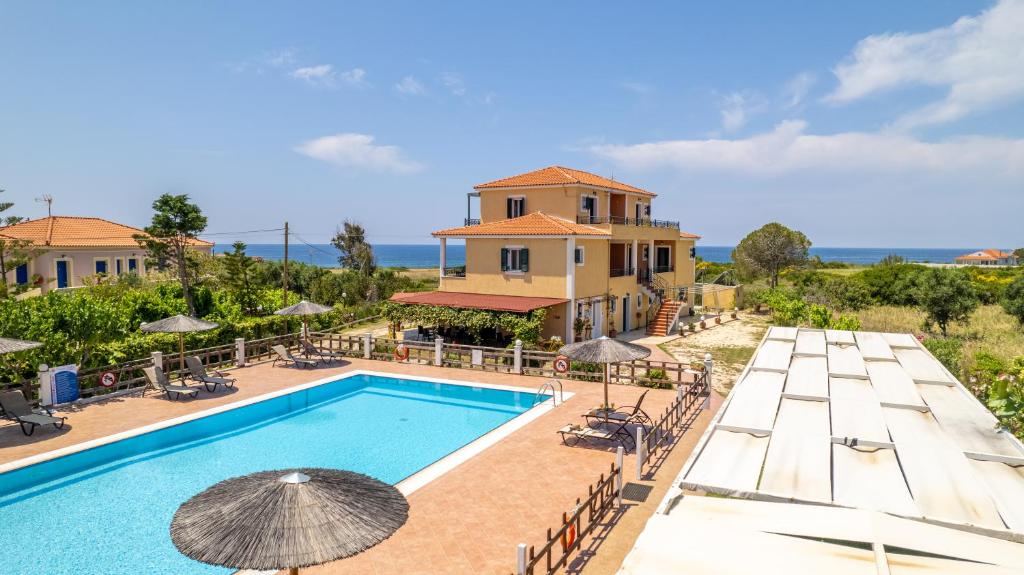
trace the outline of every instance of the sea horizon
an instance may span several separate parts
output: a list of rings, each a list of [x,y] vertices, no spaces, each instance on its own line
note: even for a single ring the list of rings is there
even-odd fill
[[[839,262],[857,265],[872,265],[891,255],[900,256],[909,262],[930,263],[952,263],[955,257],[975,251],[982,248],[867,248],[845,247],[813,247],[809,250],[812,257],[819,256],[825,262]],[[439,266],[440,252],[437,244],[372,244],[377,265],[382,267],[435,268]],[[337,260],[339,253],[331,244],[300,244],[289,244],[289,260],[324,267],[340,267]],[[697,245],[696,254],[706,261],[718,263],[729,263],[734,246],[705,246]],[[278,261],[283,259],[284,244],[249,244],[246,251],[248,255],[266,260]],[[448,266],[457,266],[465,264],[465,245],[447,245],[446,258]],[[213,253],[223,253],[233,249],[229,243],[214,245]]]

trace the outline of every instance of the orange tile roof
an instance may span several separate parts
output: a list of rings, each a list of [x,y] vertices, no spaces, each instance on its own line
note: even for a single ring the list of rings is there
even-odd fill
[[[995,249],[985,249],[969,254],[959,256],[954,259],[961,260],[980,260],[1003,259],[1010,258],[1014,254]]]
[[[544,308],[567,302],[567,299],[559,298],[535,297],[453,292],[431,291],[433,292],[400,292],[393,295],[389,301],[405,304],[431,305],[467,309],[475,309],[524,313],[537,309]]]
[[[566,236],[570,235],[591,236],[608,236],[611,232],[591,226],[581,224],[559,217],[550,215],[543,212],[534,212],[520,217],[468,226],[446,229],[433,232],[433,237],[494,236],[500,237],[515,236]]]
[[[476,190],[498,188],[550,186],[573,185],[586,185],[611,190],[629,192],[652,197],[657,196],[654,193],[588,172],[559,166],[551,166],[545,168],[473,186]]]
[[[679,236],[680,238],[685,239],[701,239],[701,236],[681,231],[680,230]]]
[[[27,221],[0,228],[0,236],[21,240],[25,240],[38,247],[140,247],[134,236],[138,234],[145,235],[143,230],[99,218],[71,216],[52,216]],[[198,246],[212,246],[213,243],[197,239],[192,244]]]

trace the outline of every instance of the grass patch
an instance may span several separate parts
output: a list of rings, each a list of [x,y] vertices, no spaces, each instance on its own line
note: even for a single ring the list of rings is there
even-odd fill
[[[717,363],[722,363],[742,366],[747,364],[756,350],[756,346],[720,346],[708,348],[708,352],[712,354],[713,360]]]

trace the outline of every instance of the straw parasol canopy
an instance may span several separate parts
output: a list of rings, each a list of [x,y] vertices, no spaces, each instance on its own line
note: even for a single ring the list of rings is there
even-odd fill
[[[274,315],[291,316],[302,316],[303,326],[303,339],[308,331],[307,317],[311,315],[316,315],[333,311],[333,308],[305,300],[303,300],[298,303],[288,307],[275,311]]]
[[[40,342],[6,338],[0,338],[0,354],[5,354],[19,352],[37,348],[44,345]]]
[[[287,569],[296,574],[299,568],[321,564],[358,554],[387,539],[407,521],[409,508],[407,500],[396,488],[365,475],[349,471],[317,468],[302,468],[259,472],[226,480],[216,484],[184,503],[175,514],[170,528],[172,541],[182,553],[201,562],[236,569],[272,570]]]
[[[609,407],[608,388],[608,364],[629,361],[646,358],[651,354],[650,350],[646,347],[602,336],[598,338],[566,345],[559,349],[559,353],[573,360],[591,363],[600,363],[605,364],[604,375],[604,407]]]
[[[179,350],[181,366],[184,367],[184,333],[210,330],[219,327],[217,323],[205,321],[191,316],[187,316],[179,314],[174,316],[149,323],[142,323],[140,329],[145,332],[152,333],[177,333],[179,337]]]

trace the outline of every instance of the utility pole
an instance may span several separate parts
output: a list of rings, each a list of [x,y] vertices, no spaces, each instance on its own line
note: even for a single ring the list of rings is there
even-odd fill
[[[285,222],[284,227],[284,242],[283,265],[283,302],[282,307],[288,307],[288,261],[289,239],[289,226],[288,222]]]

